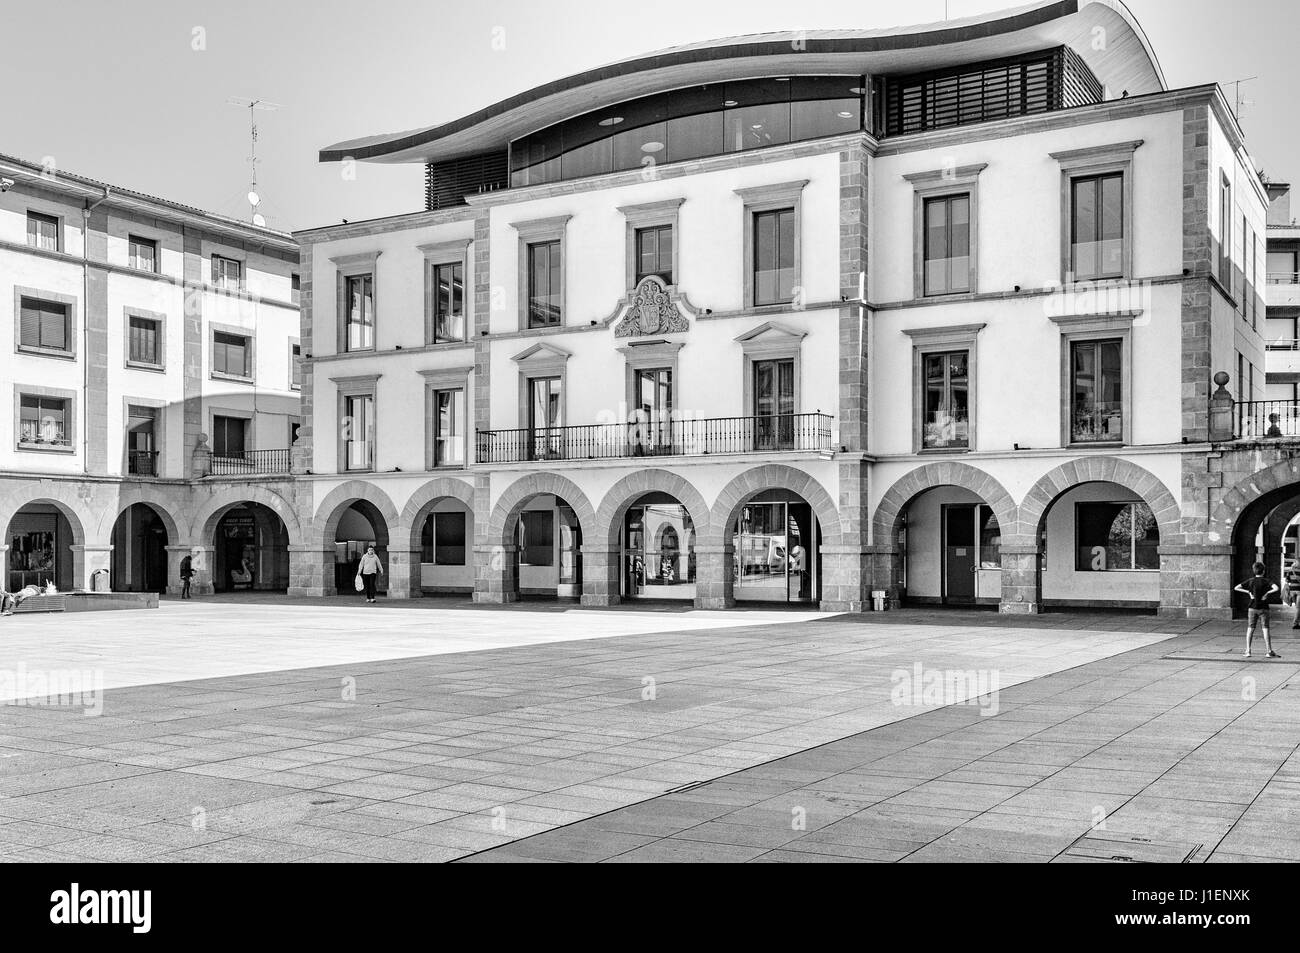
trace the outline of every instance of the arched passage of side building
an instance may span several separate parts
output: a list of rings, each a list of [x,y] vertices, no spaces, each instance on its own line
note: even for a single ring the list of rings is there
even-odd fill
[[[744,471],[726,485],[713,504],[707,541],[697,549],[698,604],[706,608],[724,608],[739,602],[802,604],[835,607],[861,601],[862,575],[842,563],[840,518],[835,501],[812,475],[787,465],[769,464]]]
[[[299,522],[290,501],[267,487],[250,484],[223,488],[201,503],[191,524],[189,543],[169,546],[169,578],[178,579],[182,560],[189,556],[194,573],[192,590],[198,594],[289,590],[291,584],[293,550],[302,546],[303,540]]]
[[[597,535],[583,548],[587,587],[583,600],[588,604],[615,604],[624,600],[653,599],[684,600],[699,604],[697,545],[709,527],[709,509],[699,491],[684,477],[662,469],[648,469],[625,476],[606,492],[596,516]]]
[[[596,513],[584,493],[570,480],[548,471],[525,475],[506,488],[492,510],[485,536],[487,552],[476,552],[476,576],[475,601],[496,603],[517,601],[521,596],[581,600],[590,604],[603,604],[608,594],[597,591],[600,575],[588,592],[583,542],[596,536]]]
[[[84,503],[72,492],[70,484],[34,485],[17,488],[0,501],[0,525],[5,529],[0,541],[0,550],[6,570],[5,585],[10,592],[32,585],[43,587],[52,582],[60,591],[91,588],[91,574],[100,569],[108,569],[110,546],[87,546],[86,527],[94,524]]]
[[[873,522],[874,579],[884,584],[890,604],[970,605],[1001,605],[1004,563],[1016,554],[1021,541],[1016,539],[1017,505],[999,481],[983,471],[961,462],[934,462],[909,471],[887,490],[876,509]]]
[[[1004,610],[1028,612],[1073,607],[1154,610],[1163,603],[1162,547],[1176,547],[1182,543],[1181,512],[1177,500],[1157,476],[1133,462],[1111,456],[1089,456],[1060,465],[1039,479],[1022,500],[1019,513],[1019,532],[1029,544],[1025,559],[1004,575]]]

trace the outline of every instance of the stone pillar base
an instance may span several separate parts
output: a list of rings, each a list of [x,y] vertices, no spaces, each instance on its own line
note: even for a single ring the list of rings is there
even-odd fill
[[[699,609],[720,610],[734,607],[734,547],[728,544],[723,546],[697,546],[695,551],[696,557],[696,590],[695,607]]]
[[[92,589],[92,576],[98,570],[112,570],[112,558],[113,546],[71,545],[70,547],[73,557],[72,589],[88,591]]]

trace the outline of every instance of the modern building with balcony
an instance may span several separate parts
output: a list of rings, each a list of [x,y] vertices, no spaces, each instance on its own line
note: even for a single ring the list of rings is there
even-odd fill
[[[0,547],[7,590],[52,582],[61,590],[100,588],[144,592],[179,591],[181,560],[189,556],[198,592],[235,588],[288,588],[288,521],[293,519],[290,452],[301,417],[297,245],[290,236],[12,157],[0,156],[0,306],[12,308],[11,319],[0,319],[1,383],[14,412],[0,428]]]
[[[1206,617],[1229,613],[1237,479],[1218,444],[1241,438],[1224,420],[1266,394],[1262,252],[1268,199],[1236,121],[1216,85],[1169,90],[1146,35],[1119,1],[1066,0],[912,29],[764,34],[684,46],[557,80],[438,126],[340,143],[322,150],[321,160],[421,163],[426,171],[422,210],[389,218],[302,231],[304,474],[292,592],[347,591],[356,554],[373,542],[386,560],[389,596],[462,591],[488,603],[542,595],[601,605],[653,597],[718,608],[749,601],[860,610],[880,591],[894,604],[993,605],[1006,612],[1106,605]]]

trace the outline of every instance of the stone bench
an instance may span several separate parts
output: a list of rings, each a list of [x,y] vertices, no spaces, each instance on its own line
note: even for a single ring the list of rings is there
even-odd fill
[[[66,611],[66,603],[63,595],[58,594],[54,595],[40,595],[28,597],[16,606],[14,610],[15,614],[24,613],[39,613],[62,612]]]

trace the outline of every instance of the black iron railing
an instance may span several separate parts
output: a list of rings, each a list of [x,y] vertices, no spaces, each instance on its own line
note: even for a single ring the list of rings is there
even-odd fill
[[[819,413],[704,419],[684,419],[477,432],[476,461],[480,463],[503,463],[531,461],[601,459],[791,451],[826,451],[832,449],[831,416]]]
[[[242,451],[237,454],[213,455],[212,462],[211,475],[240,475],[285,474],[290,473],[291,463],[291,451],[287,449],[278,450],[258,450]]]
[[[145,476],[158,476],[158,451],[128,451],[128,475]]]
[[[1239,402],[1235,404],[1236,423],[1236,437],[1243,439],[1293,438],[1300,437],[1300,400],[1274,400],[1273,401]]]

